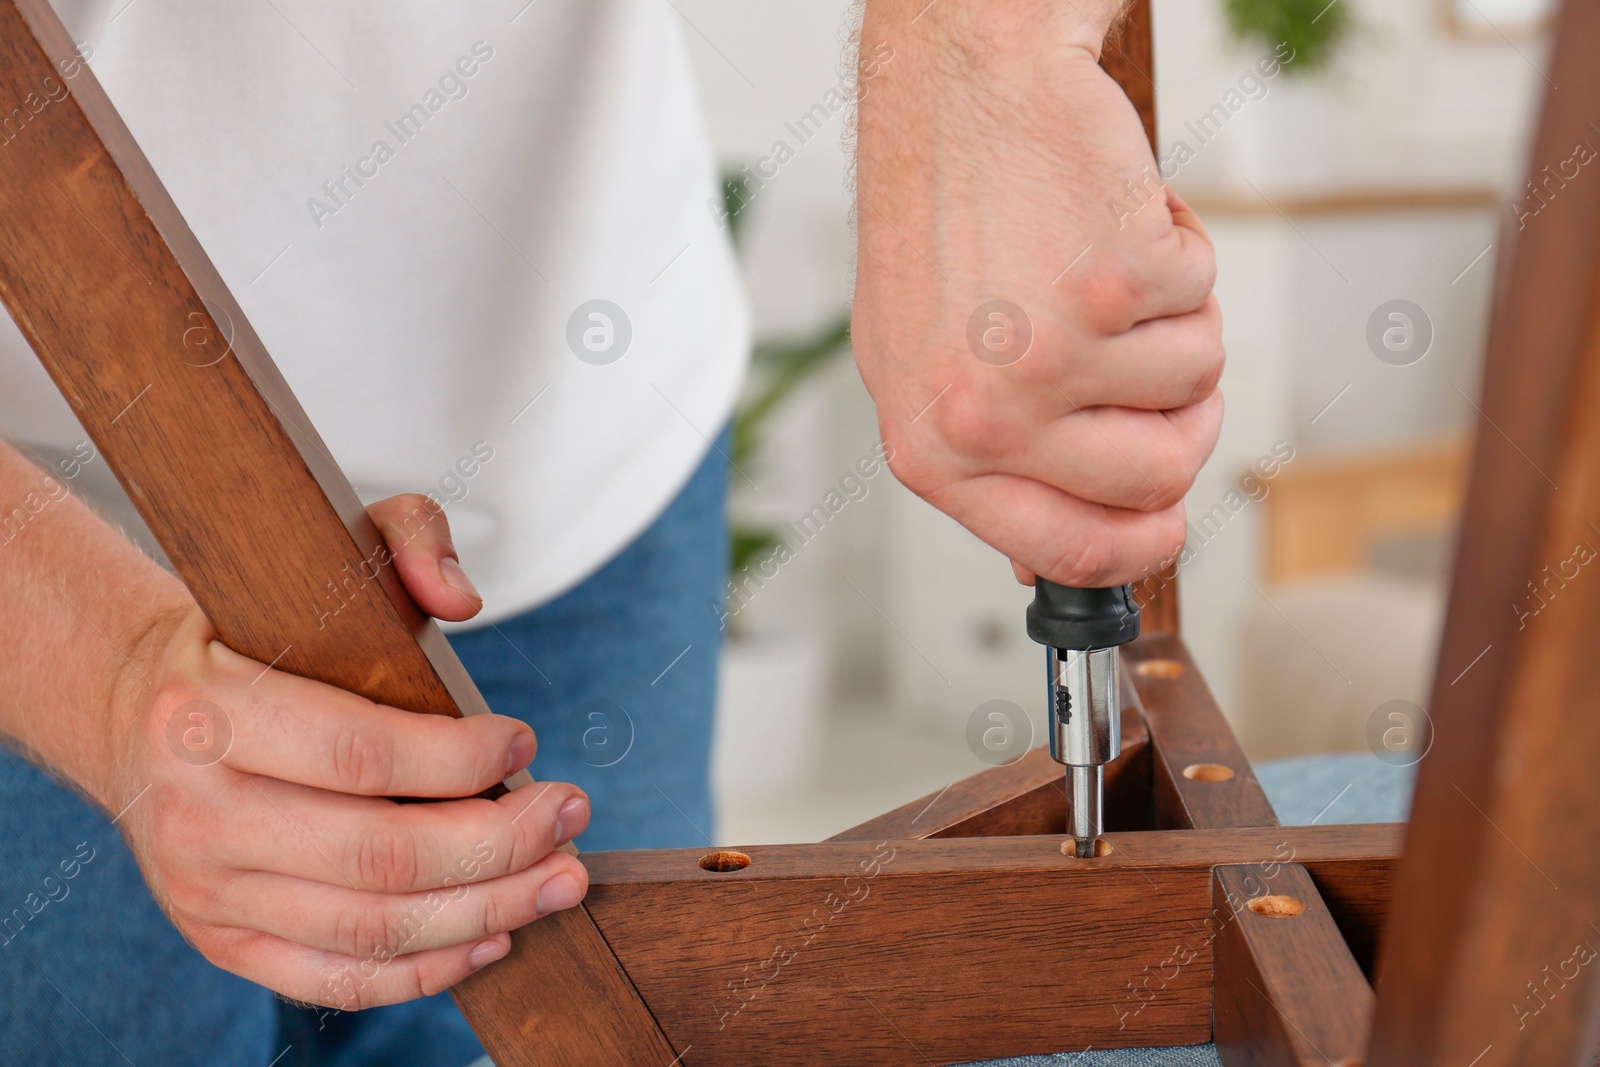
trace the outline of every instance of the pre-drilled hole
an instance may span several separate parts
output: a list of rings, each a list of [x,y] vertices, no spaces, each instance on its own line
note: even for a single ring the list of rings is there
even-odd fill
[[[726,873],[741,870],[749,866],[751,860],[748,855],[735,851],[723,851],[719,850],[707,854],[701,857],[697,864],[704,870],[721,873]]]
[[[1094,858],[1102,858],[1115,852],[1113,846],[1103,837],[1095,841]],[[1071,857],[1075,855],[1075,839],[1069,838],[1060,845],[1061,854]]]
[[[1167,659],[1153,659],[1138,663],[1135,668],[1135,672],[1141,677],[1165,679],[1175,678],[1183,674],[1185,670],[1184,665],[1178,661]]]
[[[1265,895],[1248,900],[1247,906],[1253,912],[1259,915],[1275,918],[1284,918],[1300,915],[1304,910],[1304,904],[1297,898],[1285,895]]]
[[[1221,782],[1230,780],[1235,776],[1235,772],[1229,767],[1224,765],[1211,763],[1197,763],[1185,767],[1182,772],[1183,777],[1190,780],[1206,782]]]

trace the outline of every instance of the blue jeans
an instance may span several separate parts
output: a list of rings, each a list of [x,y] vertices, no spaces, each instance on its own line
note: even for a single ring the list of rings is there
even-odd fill
[[[153,901],[123,840],[104,814],[11,752],[0,748],[0,1062],[9,1067],[148,1067],[195,1064],[210,1067],[465,1067],[482,1049],[447,995],[357,1013],[311,1012],[288,1005],[261,987],[215,968],[184,942]],[[534,777],[575,782],[592,797],[593,821],[578,843],[588,849],[704,845],[711,818],[708,771],[719,625],[716,611],[726,576],[725,461],[714,449],[661,518],[602,569],[561,598],[516,618],[450,636],[453,645],[494,710],[528,720],[539,737]]]

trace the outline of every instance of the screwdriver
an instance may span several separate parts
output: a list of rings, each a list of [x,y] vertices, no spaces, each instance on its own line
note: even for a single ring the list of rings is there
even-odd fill
[[[1028,636],[1046,647],[1050,755],[1066,769],[1068,828],[1074,839],[1074,853],[1079,858],[1092,858],[1103,827],[1103,768],[1120,754],[1120,703],[1118,647],[1139,637],[1141,616],[1129,585],[1105,588],[1074,588],[1060,585],[1037,577],[1034,598],[1026,613]]]

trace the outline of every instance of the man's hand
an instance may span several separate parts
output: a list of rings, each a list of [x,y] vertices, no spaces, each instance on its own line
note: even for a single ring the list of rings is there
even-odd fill
[[[1008,556],[1024,583],[1038,574],[1068,586],[1105,587],[1156,572],[1178,555],[1185,537],[1183,497],[1220,433],[1222,350],[1211,245],[1196,216],[1162,184],[1137,115],[1121,89],[1097,66],[1100,44],[1121,0],[868,0],[860,51],[873,70],[858,109],[858,273],[852,331],[855,352],[899,480]]]
[[[102,780],[82,783],[110,810],[126,809],[118,821],[156,898],[181,933],[211,962],[297,1000],[346,1009],[396,1002],[438,992],[509,951],[509,930],[580,902],[588,876],[577,859],[555,849],[586,828],[588,800],[575,786],[540,782],[491,801],[472,797],[531,762],[535,735],[522,721],[492,714],[453,719],[381,706],[338,689],[270,669],[225,648],[181,587],[165,601],[113,687],[106,741],[115,755]],[[397,571],[418,605],[436,617],[459,621],[477,614],[482,603],[456,561],[442,511],[424,497],[403,495],[368,509],[389,542]],[[401,523],[412,513],[432,516],[418,534]],[[435,803],[396,803],[386,797],[459,798]]]

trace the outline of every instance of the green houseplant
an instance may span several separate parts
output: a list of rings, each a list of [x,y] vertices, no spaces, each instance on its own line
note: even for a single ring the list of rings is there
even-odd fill
[[[786,549],[776,526],[750,520],[735,498],[729,508],[730,546],[728,594],[718,608],[726,633],[719,668],[717,718],[712,762],[714,790],[722,804],[738,805],[800,789],[817,770],[824,732],[832,650],[825,633],[788,613],[778,613],[758,630],[742,612],[734,584]],[[773,417],[794,394],[849,347],[849,314],[842,308],[800,335],[761,340],[753,349],[749,379],[731,421],[731,458],[740,471],[753,472],[760,467],[765,435]],[[729,169],[722,182],[725,216],[737,248],[744,204],[740,195],[743,173]]]
[[[739,470],[747,470],[759,464],[759,454],[768,420],[795,391],[849,347],[849,311],[842,311],[803,336],[772,339],[757,343],[752,350],[749,386],[736,409],[731,425],[732,461]],[[735,516],[730,521],[730,574],[736,575],[777,548],[780,538],[773,527],[747,522]],[[741,172],[730,169],[723,176],[723,194],[730,233],[737,248],[742,220],[743,204],[739,194]]]
[[[1293,76],[1307,75],[1327,68],[1357,27],[1349,0],[1222,0],[1228,28],[1238,40],[1274,48],[1287,44],[1294,58],[1283,68]]]

